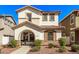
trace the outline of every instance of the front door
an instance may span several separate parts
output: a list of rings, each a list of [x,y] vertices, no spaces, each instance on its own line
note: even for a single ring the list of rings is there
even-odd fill
[[[21,45],[27,45],[33,42],[34,42],[34,34],[31,32],[23,32],[22,35],[21,41]]]
[[[52,41],[53,39],[53,32],[48,32],[48,41]]]
[[[78,43],[79,45],[79,30],[76,30],[75,33],[75,39],[76,43]]]

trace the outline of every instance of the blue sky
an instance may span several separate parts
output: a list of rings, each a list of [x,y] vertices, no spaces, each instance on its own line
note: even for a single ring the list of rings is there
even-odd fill
[[[42,10],[45,11],[54,11],[58,10],[62,12],[61,13],[59,16],[59,21],[61,21],[64,17],[65,16],[71,12],[72,10],[79,9],[79,5],[32,5],[32,6]],[[0,15],[3,14],[9,14],[13,16],[16,22],[17,24],[18,22],[18,16],[16,12],[16,10],[25,6],[26,5],[0,5]]]

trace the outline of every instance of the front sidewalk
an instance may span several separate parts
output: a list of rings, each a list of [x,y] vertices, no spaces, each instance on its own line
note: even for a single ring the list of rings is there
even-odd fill
[[[28,53],[28,51],[32,48],[29,46],[22,46],[22,47],[16,50],[9,54],[24,54]]]

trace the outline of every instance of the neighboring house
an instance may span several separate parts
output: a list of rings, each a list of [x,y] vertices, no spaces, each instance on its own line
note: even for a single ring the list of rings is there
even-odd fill
[[[60,22],[60,26],[64,26],[65,28],[62,32],[63,37],[64,36],[66,36],[70,37],[70,41],[76,42],[79,43],[79,10],[75,10],[73,11],[68,15]]]
[[[38,39],[41,40],[46,41],[44,42],[53,41],[57,41],[61,36],[61,29],[63,28],[59,27],[58,21],[58,17],[60,13],[60,11],[54,11],[50,12],[52,11],[46,11],[48,12],[40,10],[31,6],[27,6],[22,8],[21,8],[17,10],[18,15],[18,19],[19,23],[18,25],[14,27],[15,31],[15,40],[17,40],[22,44],[20,45],[25,45],[29,43],[31,43]]]
[[[14,30],[11,28],[14,27],[16,24],[12,16],[8,15],[0,15],[0,43],[1,45],[5,45],[9,43],[10,40],[14,38]]]

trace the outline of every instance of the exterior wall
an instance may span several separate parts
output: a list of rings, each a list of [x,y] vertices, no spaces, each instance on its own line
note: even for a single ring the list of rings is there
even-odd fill
[[[39,22],[41,16],[36,13],[32,11],[27,9],[28,10],[25,10],[21,12],[18,13],[18,18],[22,18],[20,19],[19,20],[19,24],[23,22],[28,20],[27,15],[27,13],[32,13],[32,23],[39,25],[40,24],[40,20]]]
[[[75,18],[74,20],[74,24],[71,25],[70,22],[70,16],[69,16],[63,20],[60,24],[60,26],[64,26],[65,28],[62,32],[64,36],[64,32],[66,36],[70,36],[70,32],[75,28]]]
[[[10,27],[6,25],[4,25],[4,30],[2,30],[2,33],[5,35],[9,35],[14,36],[14,30]]]
[[[7,17],[8,20],[12,21],[13,23],[11,23],[11,24],[5,19],[6,18],[2,19],[2,24],[4,25],[2,25],[4,29],[5,30],[2,30],[3,35],[9,35],[14,36],[14,30],[11,28],[16,25],[14,23],[13,25],[14,22],[13,21],[11,17]],[[11,26],[10,27],[10,25],[11,25]]]
[[[60,26],[64,26],[66,28],[62,31],[62,35],[64,35],[69,36],[70,34],[70,18],[71,17],[67,18],[60,23]]]
[[[79,28],[79,16],[77,16],[76,19],[76,28]]]
[[[58,39],[62,37],[61,35],[61,32],[56,32],[56,40],[60,40]]]
[[[42,21],[42,18],[40,21],[40,25],[53,25],[58,26],[58,15],[54,15],[55,19],[54,17],[54,21],[49,21],[50,18],[49,17],[50,15],[47,16],[48,21]]]
[[[61,26],[65,26],[65,31],[64,29],[62,33],[65,33],[68,38],[68,40],[66,40],[70,43],[73,42],[77,42],[78,38],[78,32],[75,30],[78,30],[79,26],[79,12],[77,15],[77,11],[75,12],[76,11],[73,12],[64,19],[60,24]],[[71,26],[70,21],[70,17],[73,13],[75,17],[74,18],[74,22]]]
[[[28,21],[27,13],[31,13],[32,15],[32,17],[31,22],[37,25],[41,26],[45,25],[49,26],[53,25],[56,26],[60,25],[58,23],[58,14],[55,14],[54,17],[54,21],[49,21],[50,19],[50,15],[48,13],[47,17],[47,21],[43,21],[43,15],[38,12],[35,10],[29,10],[32,8],[28,9],[24,10],[25,11],[18,12],[18,16],[19,24],[23,22]],[[19,28],[15,29],[15,40],[21,40],[21,35],[22,31],[27,30],[31,30],[35,35],[35,39],[45,40],[43,39],[45,39],[44,34],[45,36],[45,33],[41,31],[40,32],[38,28],[38,31],[34,26],[34,29],[32,25],[27,25],[26,23],[26,25]],[[55,39],[59,40],[57,39],[61,37],[61,33],[57,32],[56,34],[57,38]]]
[[[44,16],[38,13],[39,12],[32,11],[28,9],[27,9],[23,11],[18,13],[19,23],[19,24],[23,22],[28,21],[28,19],[26,15],[27,13],[31,13],[32,15],[32,23],[33,23],[40,26],[43,25],[53,25],[58,26],[58,15],[57,14],[53,16],[55,17],[55,19],[54,17],[55,21],[49,21],[49,18],[50,15],[47,16],[47,19],[48,21],[42,21],[43,18],[41,17]]]
[[[32,27],[23,26],[17,29],[15,29],[15,39],[17,40],[21,40],[21,34],[24,30],[28,30],[32,31],[35,35],[35,39],[45,40],[44,39],[44,33],[36,30],[32,29]]]
[[[0,43],[1,45],[5,45],[8,44],[9,40],[11,40],[11,38],[9,37],[10,36],[14,36],[14,30],[12,28],[15,24],[12,19],[13,18],[9,17],[6,18],[14,23],[12,25],[10,24],[9,23],[6,19],[2,17],[1,19],[0,17],[0,28],[5,28],[2,30],[0,30]],[[3,36],[5,35],[9,35],[9,36],[7,37]],[[10,25],[12,26],[9,26]]]

